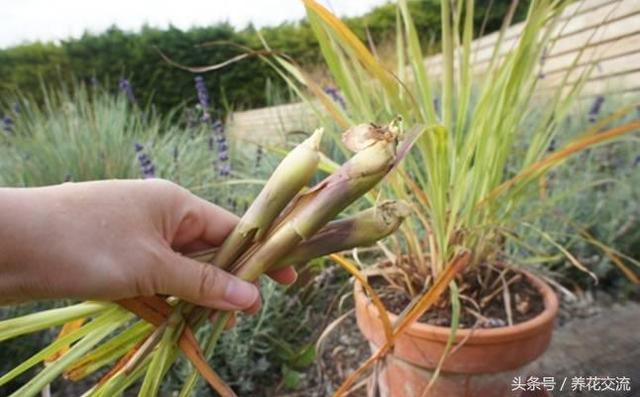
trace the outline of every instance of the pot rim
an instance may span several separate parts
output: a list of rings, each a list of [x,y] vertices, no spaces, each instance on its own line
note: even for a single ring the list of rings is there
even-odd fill
[[[523,339],[538,332],[539,329],[554,321],[558,311],[559,303],[558,297],[550,286],[540,278],[525,270],[518,269],[543,296],[544,308],[542,312],[533,318],[515,325],[485,329],[460,328],[456,330],[456,342],[466,339],[465,344],[469,345],[478,344],[491,344],[511,340]],[[439,326],[414,321],[403,333],[423,338],[447,341],[450,334],[451,327]],[[358,303],[366,305],[366,310],[373,318],[378,318],[379,314],[376,307],[365,293],[362,285],[357,279],[354,284],[354,300]],[[387,310],[387,314],[392,324],[397,320],[398,316]]]

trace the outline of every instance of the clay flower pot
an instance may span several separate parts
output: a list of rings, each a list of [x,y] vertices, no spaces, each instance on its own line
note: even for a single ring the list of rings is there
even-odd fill
[[[430,325],[423,323],[415,323],[398,338],[391,353],[385,357],[381,370],[377,372],[378,390],[381,396],[402,397],[440,396],[453,397],[490,397],[515,396],[510,387],[514,376],[527,376],[524,366],[539,357],[549,345],[559,304],[556,294],[545,282],[529,273],[522,272],[531,284],[539,290],[544,300],[544,311],[537,316],[527,321],[510,326],[490,329],[457,329],[455,345],[464,340],[462,347],[455,349],[444,362],[441,373],[428,394],[423,394],[445,348],[451,328]],[[357,322],[360,329],[374,351],[385,342],[383,327],[376,308],[370,301],[360,283],[356,282],[354,292]],[[391,322],[395,322],[396,315],[388,313]]]

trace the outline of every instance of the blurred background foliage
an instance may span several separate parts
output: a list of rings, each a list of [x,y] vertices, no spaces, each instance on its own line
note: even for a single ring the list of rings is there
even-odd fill
[[[69,83],[74,80],[111,87],[122,78],[128,78],[134,87],[141,104],[153,103],[160,111],[168,111],[184,101],[193,102],[192,89],[192,74],[169,65],[159,54],[159,50],[177,62],[189,66],[213,65],[226,61],[239,54],[238,48],[222,43],[231,42],[255,49],[262,47],[254,27],[250,25],[240,31],[225,22],[205,27],[195,27],[185,31],[174,27],[163,29],[146,26],[137,32],[124,31],[114,26],[101,34],[85,33],[81,38],[64,40],[58,43],[33,43],[0,50],[0,97],[18,91],[42,101],[41,81],[50,82]],[[237,110],[269,105],[269,96],[277,87],[284,89],[284,85],[272,69],[257,58],[250,58],[208,75],[209,84],[218,89],[212,92],[212,104],[218,109],[227,103]],[[272,48],[285,53],[309,70],[316,70],[316,64],[321,63],[321,54],[309,24],[303,20],[259,29],[261,33]],[[373,43],[380,48],[380,54],[384,55],[385,43],[391,43],[396,21],[395,4],[388,4],[376,8],[363,16],[346,19],[347,24],[365,41]],[[410,8],[426,48],[439,48],[440,26],[440,12],[438,0],[411,1]],[[500,1],[478,2],[475,19],[476,35],[484,28],[485,33],[499,29],[509,3]],[[519,1],[515,20],[523,20],[529,1]],[[199,45],[218,41],[219,45],[203,47]],[[268,93],[265,89],[268,81],[272,84]]]

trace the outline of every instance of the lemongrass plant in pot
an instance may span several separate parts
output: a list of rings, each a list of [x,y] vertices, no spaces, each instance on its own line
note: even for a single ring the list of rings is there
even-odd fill
[[[281,55],[266,59],[308,103],[326,118],[327,129],[400,114],[406,124],[425,124],[428,128],[400,167],[388,179],[381,193],[411,202],[415,213],[404,222],[393,245],[385,248],[386,258],[372,266],[381,277],[368,279],[368,283],[377,284],[387,310],[381,313],[357,281],[354,290],[358,325],[375,353],[337,389],[340,396],[373,363],[379,365],[371,395],[379,391],[384,396],[500,396],[509,394],[513,371],[526,375],[521,368],[542,354],[549,344],[558,307],[556,294],[543,279],[517,266],[519,258],[508,255],[510,247],[518,246],[517,228],[533,226],[517,211],[522,202],[538,199],[538,181],[572,154],[638,130],[639,122],[631,122],[608,129],[604,128],[634,109],[634,105],[621,109],[553,152],[549,150],[552,141],[560,135],[559,124],[578,96],[593,66],[577,68],[586,46],[578,52],[570,66],[559,73],[555,87],[538,94],[540,58],[554,47],[553,35],[568,21],[560,17],[569,1],[532,0],[518,39],[504,39],[514,8],[507,15],[481,75],[473,68],[474,0],[441,1],[442,33],[442,74],[431,76],[424,62],[419,36],[412,22],[407,1],[398,1],[396,40],[397,45],[396,70],[390,70],[388,59],[378,59],[341,20],[313,0],[303,0],[325,60],[347,106],[338,105],[299,67]],[[425,312],[442,275],[450,272],[464,268],[449,285],[448,292],[430,310]],[[586,270],[565,247],[555,244],[572,264]],[[536,118],[528,118],[535,108]],[[535,230],[548,238],[544,230]]]

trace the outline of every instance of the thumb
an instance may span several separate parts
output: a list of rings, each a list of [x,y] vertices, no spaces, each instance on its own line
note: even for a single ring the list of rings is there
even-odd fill
[[[259,291],[254,284],[244,281],[212,265],[195,261],[169,250],[162,271],[154,272],[157,293],[176,296],[201,306],[225,310],[246,310],[259,300]]]

